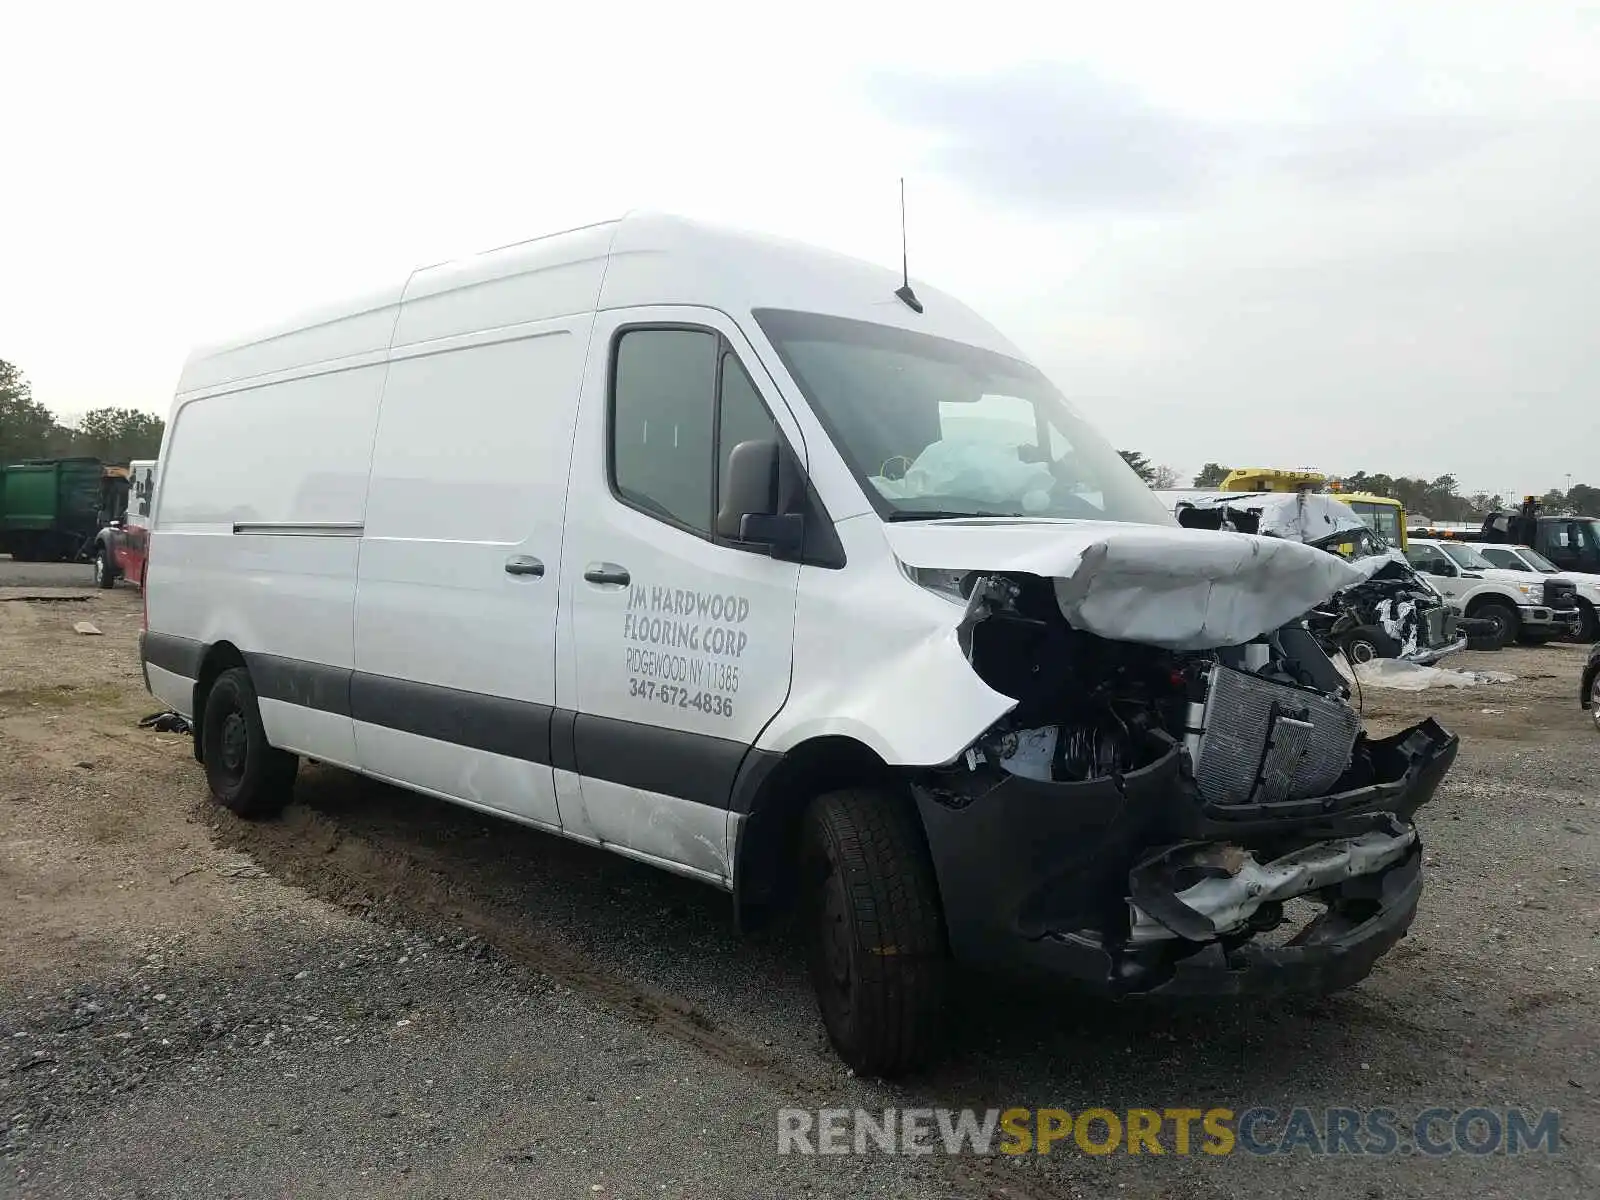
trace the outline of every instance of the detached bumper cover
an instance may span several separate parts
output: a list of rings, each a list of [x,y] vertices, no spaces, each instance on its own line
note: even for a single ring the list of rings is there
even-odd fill
[[[1431,719],[1389,738],[1364,743],[1353,786],[1324,797],[1255,805],[1203,805],[1182,769],[1183,756],[1175,746],[1135,772],[1084,783],[1041,782],[1010,775],[952,772],[942,784],[915,789],[944,903],[951,950],[957,959],[978,968],[1055,977],[1107,995],[1262,995],[1330,992],[1357,982],[1405,934],[1421,894],[1421,846],[1410,818],[1432,795],[1455,759],[1459,741]],[[1297,881],[1312,889],[1327,910],[1287,942],[1269,946],[1256,931],[1271,923],[1268,905],[1298,894]],[[1204,912],[1184,902],[1207,877],[1224,891],[1249,861],[1264,873],[1255,882],[1280,889],[1262,903],[1231,910],[1219,901]]]
[[[1410,654],[1403,656],[1409,661],[1424,666],[1434,664],[1446,657],[1468,647],[1469,637],[1463,632],[1454,641],[1443,645],[1421,648]]]

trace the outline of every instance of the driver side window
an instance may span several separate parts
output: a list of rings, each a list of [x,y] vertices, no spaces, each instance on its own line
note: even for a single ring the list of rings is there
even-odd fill
[[[608,445],[613,492],[624,504],[703,538],[712,538],[721,489],[725,486],[729,451],[744,440],[784,440],[739,358],[719,334],[702,328],[634,328],[623,331],[614,343]]]

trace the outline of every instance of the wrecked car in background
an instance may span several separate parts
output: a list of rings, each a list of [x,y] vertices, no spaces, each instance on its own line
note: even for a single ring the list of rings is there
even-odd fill
[[[1174,514],[1186,528],[1240,531],[1287,539],[1323,550],[1350,563],[1363,577],[1316,605],[1307,615],[1308,627],[1328,653],[1342,652],[1353,664],[1394,657],[1429,666],[1470,644],[1479,647],[1475,632],[1486,638],[1480,648],[1497,648],[1483,623],[1461,617],[1457,609],[1394,548],[1377,536],[1348,505],[1329,495],[1300,491],[1244,494],[1191,495],[1178,500]]]

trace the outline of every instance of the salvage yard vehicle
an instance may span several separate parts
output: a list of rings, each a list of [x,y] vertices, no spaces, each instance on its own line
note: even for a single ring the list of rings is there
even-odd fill
[[[1477,543],[1472,547],[1497,568],[1522,574],[1547,578],[1558,576],[1558,582],[1571,582],[1576,590],[1576,600],[1579,611],[1580,624],[1574,635],[1578,641],[1593,642],[1600,638],[1600,624],[1596,615],[1600,607],[1600,574],[1564,571],[1531,547],[1509,544]]]
[[[92,561],[96,585],[103,589],[112,588],[120,577],[143,586],[149,524],[154,488],[155,460],[134,460],[126,470],[128,485],[128,502],[124,512],[113,516],[97,536]]]
[[[1295,492],[1184,494],[1173,510],[1181,524],[1190,528],[1223,529],[1287,538],[1325,551],[1357,565],[1364,577],[1314,608],[1308,616],[1308,627],[1328,654],[1342,653],[1354,664],[1381,658],[1401,658],[1425,666],[1468,646],[1467,627],[1475,623],[1458,616],[1456,609],[1406,562],[1405,558],[1339,497],[1303,490]]]
[[[1439,523],[1430,525],[1424,517],[1417,517],[1412,525],[1412,535],[1433,539],[1473,543],[1510,544],[1531,547],[1563,571],[1600,575],[1600,519],[1587,516],[1546,514],[1536,496],[1526,496],[1518,510],[1491,512],[1477,528]]]
[[[150,690],[195,723],[195,749],[216,800],[244,817],[270,817],[288,802],[302,755],[614,851],[726,889],[741,928],[797,903],[823,1023],[840,1056],[859,1072],[904,1073],[938,1053],[952,962],[1070,981],[1108,995],[1326,992],[1360,981],[1413,921],[1423,880],[1415,814],[1453,764],[1459,742],[1431,719],[1381,739],[1364,734],[1342,677],[1303,626],[1302,614],[1365,577],[1337,556],[1285,539],[1183,530],[1105,440],[1005,337],[954,298],[872,265],[798,245],[661,216],[634,215],[405,274],[364,298],[192,356],[185,365],[160,453],[140,650]],[[1317,912],[1303,927],[1284,905],[1300,898]],[[1285,945],[1264,938],[1288,921],[1299,930]]]
[[[1503,646],[1517,639],[1530,645],[1575,635],[1582,624],[1573,582],[1554,577],[1531,581],[1524,573],[1497,568],[1471,545],[1447,540],[1428,540],[1413,535],[1406,553],[1411,565],[1469,616],[1494,622],[1496,640]]]
[[[89,456],[55,459],[36,459],[0,466],[0,553],[8,553],[17,561],[59,561],[80,558],[101,526],[101,515],[126,495],[126,482],[115,468],[107,469],[100,460]]]
[[[1600,642],[1591,647],[1585,667],[1581,677],[1579,696],[1580,706],[1588,710],[1596,729],[1600,732]]]
[[[1331,494],[1347,506],[1376,534],[1386,543],[1403,551],[1408,545],[1406,513],[1402,501],[1373,493],[1344,491],[1339,481],[1311,468],[1243,468],[1231,471],[1220,484],[1218,491],[1234,493],[1296,492],[1305,491]]]

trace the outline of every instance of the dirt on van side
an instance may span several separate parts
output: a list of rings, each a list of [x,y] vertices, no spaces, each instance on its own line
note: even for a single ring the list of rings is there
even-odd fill
[[[1116,1006],[965,981],[952,1058],[930,1074],[898,1085],[848,1077],[823,1039],[793,931],[784,926],[741,940],[730,931],[725,895],[622,859],[315,766],[303,770],[296,802],[279,821],[244,823],[210,804],[187,737],[137,728],[159,706],[143,691],[135,649],[140,602],[136,589],[7,588],[0,570],[0,1173],[0,1194],[47,1195],[1134,1196],[1584,1196],[1600,1188],[1600,979],[1600,798],[1593,787],[1600,740],[1575,700],[1583,648],[1556,646],[1461,656],[1449,664],[1515,672],[1517,683],[1417,694],[1367,691],[1364,712],[1379,733],[1432,713],[1465,739],[1457,769],[1419,818],[1430,866],[1422,910],[1410,936],[1360,986],[1330,998],[1238,1007]],[[780,1107],[993,1106],[1386,1106],[1402,1111],[1475,1104],[1560,1108],[1565,1146],[1560,1156],[1346,1159],[1055,1154],[1028,1158],[778,1157],[775,1118]]]

